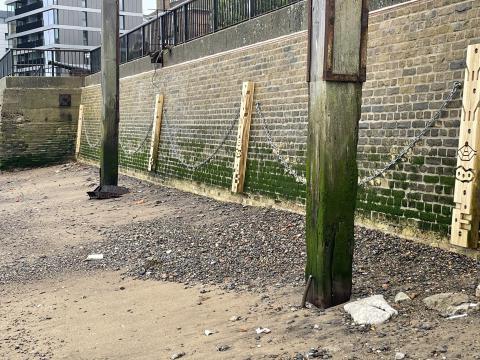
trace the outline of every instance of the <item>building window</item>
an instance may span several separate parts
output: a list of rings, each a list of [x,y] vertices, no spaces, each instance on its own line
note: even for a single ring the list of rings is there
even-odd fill
[[[81,25],[85,27],[89,26],[88,25],[87,18],[87,12],[82,12],[82,17],[81,21],[82,21]]]
[[[82,7],[87,8],[87,0],[82,0]]]
[[[59,34],[59,29],[54,29],[54,40],[55,44],[59,44],[60,43]]]
[[[119,10],[121,11],[125,11],[125,9],[124,0],[119,0]]]
[[[88,31],[83,31],[83,44],[84,46],[88,46]]]
[[[125,16],[123,15],[121,15],[119,19],[120,20],[119,25],[120,30],[125,30]]]

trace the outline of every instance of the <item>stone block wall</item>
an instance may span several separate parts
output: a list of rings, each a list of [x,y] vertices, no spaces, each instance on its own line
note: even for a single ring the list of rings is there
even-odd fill
[[[64,161],[73,158],[79,107],[83,82],[83,78],[8,77],[0,80],[0,97],[1,101],[0,124],[0,169],[40,166]],[[69,106],[60,106],[60,95],[69,95],[72,100]]]

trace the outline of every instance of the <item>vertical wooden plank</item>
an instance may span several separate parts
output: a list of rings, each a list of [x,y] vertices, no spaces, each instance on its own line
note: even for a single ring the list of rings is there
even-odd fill
[[[467,248],[477,248],[479,239],[479,224],[480,220],[479,211],[479,174],[480,164],[478,154],[480,147],[480,112],[478,106],[480,102],[480,44],[468,46],[467,53],[463,99],[459,139],[459,148],[457,154],[457,166],[455,174],[456,179],[454,197],[455,207],[452,214],[451,244]]]
[[[156,171],[157,167],[158,156],[159,150],[161,130],[163,116],[163,112],[164,96],[157,93],[156,97],[154,117],[154,121],[151,142],[148,169],[149,172]]]
[[[84,110],[84,106],[82,103],[79,107],[79,112],[77,130],[76,148],[75,153],[75,158],[78,158],[80,150],[81,140],[82,129],[83,125]]]
[[[242,97],[237,137],[236,149],[234,165],[234,172],[232,180],[232,193],[242,193],[244,189],[244,185],[246,166],[248,154],[249,135],[250,131],[251,122],[253,107],[254,83],[248,81],[243,83],[242,92]]]

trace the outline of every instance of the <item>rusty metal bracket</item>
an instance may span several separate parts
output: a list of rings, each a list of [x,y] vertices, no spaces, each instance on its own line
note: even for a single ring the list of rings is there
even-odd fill
[[[327,0],[325,12],[326,13],[325,30],[324,72],[323,77],[325,81],[352,82],[365,82],[366,80],[367,43],[368,37],[368,19],[369,15],[368,4],[368,0],[362,0],[361,29],[359,64],[359,70],[357,74],[347,74],[335,73],[333,67],[334,58],[335,20],[335,0]]]
[[[308,84],[311,80],[311,48],[312,26],[312,0],[307,0],[307,5],[308,25],[308,34],[307,55],[307,68],[306,81]]]

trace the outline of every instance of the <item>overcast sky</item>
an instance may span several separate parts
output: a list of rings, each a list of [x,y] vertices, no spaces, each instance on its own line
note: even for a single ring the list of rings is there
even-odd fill
[[[148,13],[152,11],[151,10],[155,8],[155,0],[143,0],[143,5],[144,13]],[[4,5],[4,0],[0,0],[0,9],[6,10],[6,5]]]

